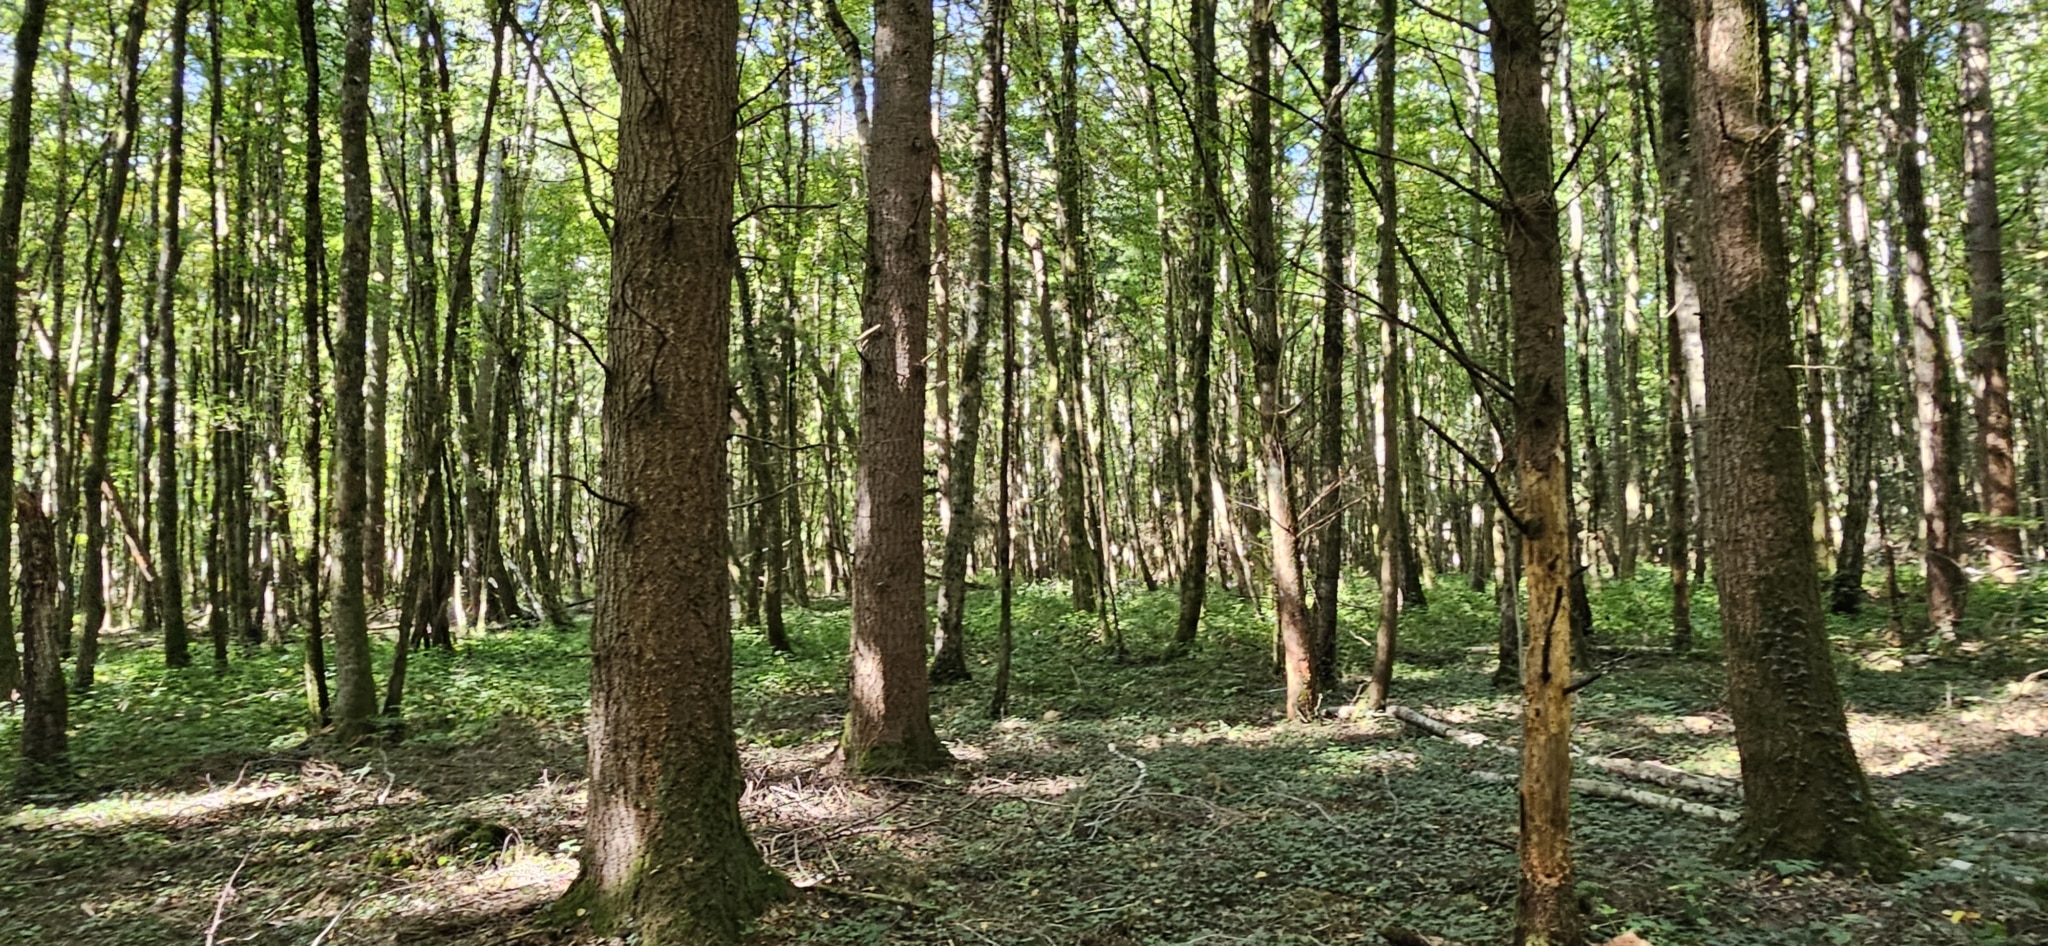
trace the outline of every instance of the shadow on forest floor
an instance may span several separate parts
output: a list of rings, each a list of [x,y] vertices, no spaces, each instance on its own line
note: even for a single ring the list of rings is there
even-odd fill
[[[1384,719],[1280,725],[1266,627],[1245,601],[1217,593],[1202,648],[1173,664],[1110,661],[1089,617],[1068,614],[1056,587],[1020,595],[1018,672],[1010,719],[986,720],[987,675],[936,691],[933,714],[958,763],[921,780],[851,782],[818,774],[839,722],[846,614],[798,611],[791,620],[800,655],[775,659],[750,630],[738,636],[738,713],[748,777],[745,811],[765,855],[807,891],[765,916],[756,943],[1233,944],[1370,942],[1390,924],[1469,944],[1506,942],[1515,893],[1514,789],[1474,778],[1474,769],[1505,770],[1500,756],[1406,733]],[[73,708],[83,800],[40,799],[0,820],[0,943],[311,943],[590,943],[543,927],[535,913],[572,880],[580,837],[587,637],[519,629],[414,658],[405,741],[372,750],[305,744],[296,651],[248,653],[227,676],[164,670],[134,642],[110,656],[100,689]],[[2048,812],[2048,682],[2016,684],[2048,661],[2048,589],[1984,590],[1963,645],[1925,662],[1882,646],[1878,614],[1836,626],[1838,667],[1872,785],[1914,842],[1922,869],[1886,886],[1787,862],[1739,870],[1712,861],[1725,827],[1624,803],[1579,797],[1573,817],[1583,906],[1601,938],[1632,928],[1655,944],[2048,943],[2048,855],[2029,848]],[[1589,751],[1657,759],[1712,775],[1737,771],[1708,597],[1700,599],[1703,656],[1625,656],[1579,699],[1579,743]],[[1444,587],[1405,622],[1397,698],[1498,738],[1515,734],[1517,702],[1491,689],[1491,597]],[[1598,621],[1610,643],[1658,644],[1667,589],[1654,575],[1596,593]],[[1160,652],[1175,603],[1164,593],[1128,597],[1119,614],[1133,653]],[[1362,671],[1369,588],[1347,597],[1346,666]],[[993,626],[992,599],[974,598],[971,628]],[[0,716],[0,739],[13,740],[18,719]]]

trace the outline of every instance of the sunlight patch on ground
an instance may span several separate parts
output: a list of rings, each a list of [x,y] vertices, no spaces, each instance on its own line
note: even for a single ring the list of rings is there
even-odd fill
[[[152,822],[173,822],[267,802],[295,793],[295,787],[279,781],[263,780],[230,785],[195,793],[142,792],[118,794],[74,805],[58,807],[24,807],[1,822],[7,827],[25,830],[52,828],[104,828]]]

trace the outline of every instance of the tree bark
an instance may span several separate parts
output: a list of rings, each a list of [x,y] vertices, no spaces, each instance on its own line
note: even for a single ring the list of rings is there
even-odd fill
[[[1844,421],[1841,426],[1844,503],[1836,560],[1830,587],[1830,609],[1837,613],[1856,613],[1864,599],[1862,583],[1871,506],[1877,408],[1873,377],[1874,275],[1870,249],[1871,221],[1864,190],[1863,143],[1863,104],[1859,81],[1857,34],[1864,17],[1863,0],[1835,0],[1833,59],[1835,86],[1835,142],[1841,159],[1838,185],[1841,264],[1846,278],[1843,308],[1846,331],[1844,368],[1841,381]]]
[[[371,0],[347,0],[344,28],[344,56],[339,107],[343,192],[343,241],[339,295],[340,321],[333,338],[335,401],[335,491],[332,517],[338,574],[331,605],[335,652],[333,713],[339,736],[352,740],[367,735],[377,708],[367,624],[364,568],[365,448],[364,383],[372,218],[368,145]]]
[[[1958,428],[1946,339],[1934,302],[1925,193],[1918,136],[1921,125],[1920,83],[1924,72],[1923,38],[1914,31],[1911,0],[1891,0],[1891,32],[1896,100],[1891,130],[1904,313],[1910,324],[1912,388],[1921,480],[1921,512],[1930,630],[1949,636],[1963,612],[1968,583],[1960,567],[1964,551],[1957,463]]]
[[[1499,124],[1500,211],[1507,259],[1512,320],[1515,451],[1528,615],[1522,650],[1523,754],[1519,784],[1521,880],[1515,943],[1531,946],[1576,946],[1582,935],[1569,848],[1572,627],[1569,603],[1572,566],[1565,321],[1557,202],[1553,187],[1552,126],[1544,95],[1544,32],[1533,0],[1499,0],[1493,8],[1492,45]]]
[[[1967,363],[1973,395],[1982,508],[1988,520],[1984,532],[1989,552],[1989,576],[2002,583],[2016,582],[2021,548],[2016,520],[2019,514],[2012,411],[2009,396],[2007,323],[2002,258],[2002,224],[1997,187],[1996,124],[1992,108],[1988,13],[1986,0],[1964,0],[1958,5],[1960,78],[1962,106],[1965,233],[1971,309]]]
[[[1663,188],[1662,227],[1666,296],[1666,360],[1668,537],[1667,558],[1672,580],[1672,649],[1685,653],[1692,645],[1690,586],[1692,543],[1688,469],[1693,455],[1691,409],[1696,378],[1690,377],[1686,352],[1686,324],[1697,324],[1698,301],[1690,230],[1693,216],[1692,145],[1693,0],[1656,0],[1656,22],[1659,69],[1657,166]]]
[[[116,359],[121,346],[124,286],[119,261],[124,202],[128,186],[132,151],[139,120],[138,88],[141,35],[146,28],[147,0],[132,0],[127,10],[120,55],[118,78],[119,119],[110,142],[106,180],[101,195],[96,237],[100,263],[101,332],[89,436],[89,454],[81,491],[85,521],[86,547],[81,585],[83,622],[74,670],[74,686],[82,692],[93,686],[100,636],[107,619],[105,571],[108,541],[100,485],[108,476]]]
[[[940,765],[949,757],[931,726],[925,652],[928,625],[923,557],[923,465],[930,246],[930,171],[936,145],[931,132],[933,24],[931,0],[877,0],[875,10],[873,137],[868,149],[867,260],[862,303],[860,432],[856,478],[850,705],[839,749],[847,769],[859,775],[917,771]]]
[[[165,198],[155,300],[157,363],[155,431],[160,441],[157,449],[155,530],[156,537],[158,612],[164,628],[166,664],[173,667],[189,666],[191,661],[185,612],[182,561],[179,529],[181,524],[177,429],[178,353],[176,308],[178,277],[184,254],[182,193],[184,180],[185,96],[184,81],[191,0],[175,0],[170,28],[171,83],[167,119],[169,140],[166,147]],[[12,347],[6,338],[0,336],[0,346]],[[10,390],[0,382],[0,395]],[[4,522],[0,522],[0,535],[4,535]],[[0,469],[11,470],[11,461]]]
[[[1308,508],[1324,521],[1318,541],[1314,580],[1314,609],[1311,614],[1310,651],[1312,668],[1319,691],[1334,692],[1341,683],[1338,662],[1338,616],[1345,543],[1344,446],[1344,385],[1347,303],[1350,290],[1346,269],[1351,231],[1351,188],[1343,102],[1348,86],[1344,58],[1342,7],[1340,0],[1319,0],[1321,56],[1322,109],[1318,156],[1318,178],[1322,192],[1320,227],[1322,310],[1318,412],[1319,496]]]
[[[23,666],[21,742],[22,763],[17,775],[17,789],[32,790],[54,786],[70,776],[67,729],[68,701],[62,671],[57,588],[60,576],[52,521],[43,510],[41,498],[17,483],[12,500],[19,525],[21,547],[19,587],[23,634]]]
[[[982,66],[977,91],[977,126],[974,157],[975,186],[970,196],[970,265],[974,282],[967,315],[965,347],[961,356],[958,413],[950,446],[947,491],[953,511],[945,533],[939,597],[939,621],[931,673],[932,682],[952,682],[967,679],[964,616],[968,557],[977,531],[978,517],[974,486],[984,403],[984,371],[990,321],[995,305],[994,241],[992,211],[998,137],[1007,135],[1007,79],[1005,73],[1007,0],[992,0],[983,11],[981,48]]]
[[[16,352],[20,334],[19,302],[21,220],[26,199],[31,156],[31,125],[34,94],[34,73],[47,17],[48,0],[23,0],[13,51],[15,58],[9,105],[5,181],[0,186],[0,468],[11,481],[15,454],[14,434],[15,402],[20,367]],[[0,698],[21,688],[23,670],[18,653],[12,608],[0,606]],[[12,544],[8,541],[14,504],[0,502],[0,583],[11,571]]]
[[[1876,807],[1854,753],[1832,665],[1814,570],[1806,475],[1801,465],[1801,427],[1788,288],[1790,269],[1777,183],[1779,131],[1768,100],[1765,12],[1762,0],[1703,0],[1695,10],[1694,142],[1698,188],[1697,241],[1708,391],[1706,484],[1713,498],[1718,600],[1729,665],[1728,687],[1745,785],[1745,810],[1732,847],[1742,857],[1811,859],[1895,876],[1907,853]]]
[[[1378,224],[1376,278],[1382,315],[1380,338],[1382,356],[1380,446],[1382,458],[1379,518],[1379,604],[1372,671],[1365,701],[1370,709],[1384,708],[1389,697],[1395,654],[1399,614],[1405,598],[1411,554],[1403,500],[1403,423],[1406,413],[1405,342],[1390,320],[1400,317],[1400,288],[1397,255],[1398,223],[1395,164],[1395,63],[1397,46],[1395,8],[1391,0],[1379,0],[1380,48],[1376,51],[1377,71],[1375,83],[1379,220]]]
[[[730,228],[737,163],[738,7],[713,0],[658,0],[629,7],[623,34],[620,129],[602,461],[603,510],[599,536],[590,723],[590,804],[581,874],[556,909],[560,916],[585,915],[599,934],[629,929],[654,946],[736,942],[742,925],[787,888],[750,843],[738,809],[741,777],[731,705],[731,581],[726,569],[729,407],[729,300],[737,259]]]
[[[1254,0],[1250,10],[1248,136],[1245,173],[1247,184],[1246,229],[1251,251],[1250,295],[1250,339],[1259,426],[1259,463],[1270,530],[1273,597],[1286,688],[1285,717],[1305,721],[1314,719],[1319,699],[1311,658],[1308,623],[1302,587],[1297,525],[1291,490],[1282,372],[1283,342],[1279,324],[1280,261],[1274,209],[1272,122],[1272,51],[1275,29],[1273,0]]]
[[[320,62],[314,0],[298,0],[297,10],[306,85],[303,113],[307,140],[302,225],[304,236],[301,355],[306,384],[307,426],[301,452],[307,478],[308,542],[299,565],[305,590],[305,613],[301,616],[305,638],[303,672],[308,709],[322,726],[330,722],[332,706],[327,680],[322,615],[325,511],[323,507],[322,444],[322,394],[319,361],[326,309],[324,268],[326,259],[324,216],[321,195],[323,180],[320,122]]]
[[[1190,0],[1189,30],[1194,66],[1195,125],[1191,130],[1196,160],[1191,189],[1196,190],[1189,285],[1191,328],[1188,339],[1187,368],[1192,385],[1187,496],[1192,500],[1187,538],[1187,551],[1179,581],[1179,611],[1173,647],[1178,652],[1195,643],[1206,599],[1211,537],[1216,509],[1210,488],[1213,463],[1211,403],[1211,364],[1218,255],[1218,216],[1222,202],[1219,169],[1220,116],[1218,103],[1215,30],[1216,0]]]

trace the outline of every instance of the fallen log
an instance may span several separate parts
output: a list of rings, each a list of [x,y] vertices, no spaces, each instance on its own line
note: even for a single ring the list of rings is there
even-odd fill
[[[1631,802],[1649,807],[1685,814],[1694,817],[1726,824],[1735,824],[1741,816],[1736,812],[1657,793],[1632,788],[1614,783],[1575,777],[1569,782],[1571,790],[1583,794]],[[1474,778],[1493,784],[1513,784],[1517,779],[1513,776],[1482,770],[1473,771]]]
[[[1742,791],[1738,782],[1688,772],[1656,762],[1587,755],[1574,751],[1573,760],[1586,766],[1629,779],[1707,794],[1739,799]],[[1408,707],[1396,705],[1388,707],[1389,714],[1431,734],[1470,747],[1487,746],[1508,755],[1520,756],[1515,748],[1489,739],[1486,735],[1461,729]]]

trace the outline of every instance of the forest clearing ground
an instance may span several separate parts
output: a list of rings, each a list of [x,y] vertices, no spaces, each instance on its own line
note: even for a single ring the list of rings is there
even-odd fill
[[[1472,769],[1502,769],[1500,757],[1410,733],[1383,719],[1281,725],[1266,622],[1242,598],[1216,593],[1203,647],[1178,663],[1111,662],[1089,616],[1068,614],[1057,587],[1022,593],[1013,718],[985,720],[987,653],[975,653],[976,681],[937,690],[933,715],[958,764],[920,780],[853,782],[820,774],[842,707],[846,614],[828,607],[792,615],[798,657],[775,659],[750,629],[738,635],[737,712],[749,782],[744,804],[757,843],[806,892],[765,916],[756,943],[1220,944],[1368,942],[1390,924],[1469,944],[1506,942],[1515,891],[1514,789],[1473,779]],[[166,671],[140,641],[117,639],[96,692],[73,705],[73,752],[88,790],[76,798],[37,798],[0,819],[0,943],[312,943],[458,944],[587,942],[543,927],[536,913],[573,878],[581,826],[587,636],[516,629],[469,639],[453,654],[414,657],[404,741],[349,752],[304,740],[297,651],[243,655],[222,687],[208,670]],[[1745,871],[1712,862],[1725,828],[1624,803],[1578,798],[1573,821],[1582,897],[1601,939],[1632,928],[1655,944],[2048,943],[2048,852],[2048,721],[2048,680],[2019,681],[2048,664],[2048,584],[1978,591],[1963,645],[1953,655],[1909,662],[1880,644],[1881,613],[1836,627],[1838,665],[1858,747],[1880,795],[1920,852],[1920,869],[1898,885],[1876,885],[1791,862]],[[1579,696],[1579,745],[1588,752],[1661,760],[1703,774],[1736,775],[1709,593],[1699,598],[1700,656],[1623,656]],[[1492,598],[1444,585],[1405,623],[1397,699],[1512,743],[1518,705],[1489,687]],[[1660,644],[1667,586],[1653,576],[1596,592],[1596,613],[1609,643]],[[1134,654],[1160,653],[1171,630],[1172,595],[1128,595],[1119,614]],[[971,600],[972,645],[986,645],[993,597]],[[1347,634],[1347,670],[1362,675],[1367,649]],[[17,739],[18,715],[0,716],[0,739]]]

